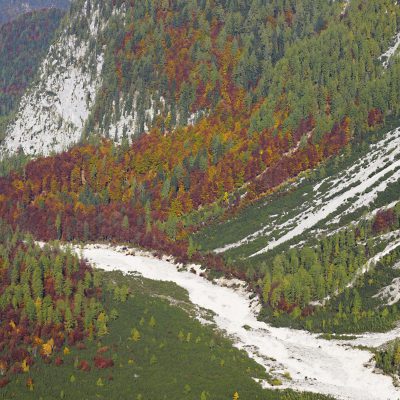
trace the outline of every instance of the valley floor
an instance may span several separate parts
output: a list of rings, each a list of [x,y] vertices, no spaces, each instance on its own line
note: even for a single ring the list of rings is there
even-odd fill
[[[216,325],[234,339],[237,347],[243,349],[269,372],[283,381],[283,386],[299,390],[327,394],[343,400],[391,400],[400,399],[400,389],[395,388],[390,377],[375,373],[371,362],[372,355],[369,351],[357,349],[352,346],[377,347],[400,335],[400,327],[388,333],[365,334],[352,341],[325,340],[307,332],[285,328],[275,328],[257,320],[258,305],[250,300],[241,281],[221,281],[211,282],[199,276],[199,268],[193,267],[196,272],[178,271],[177,266],[167,259],[160,260],[148,254],[139,252],[132,254],[121,248],[114,248],[103,245],[87,245],[82,252],[84,257],[99,268],[106,270],[117,270],[127,273],[138,273],[149,279],[174,282],[188,291],[190,299],[199,309],[204,308],[213,311]]]

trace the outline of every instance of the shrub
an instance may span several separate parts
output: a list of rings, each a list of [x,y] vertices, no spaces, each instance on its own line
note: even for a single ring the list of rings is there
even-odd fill
[[[107,359],[102,357],[96,356],[95,358],[94,356],[94,361],[96,368],[100,369],[104,369],[113,367],[114,365],[114,363],[112,359]]]
[[[82,360],[79,364],[78,369],[82,371],[89,372],[91,370],[91,366],[90,365],[86,360]]]

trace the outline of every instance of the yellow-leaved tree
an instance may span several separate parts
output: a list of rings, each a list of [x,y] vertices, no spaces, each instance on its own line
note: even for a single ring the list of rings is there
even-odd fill
[[[140,332],[135,328],[133,328],[131,332],[131,340],[133,340],[135,342],[139,341],[141,336],[140,337]]]
[[[42,344],[42,354],[48,357],[52,354],[54,346],[54,341],[51,337],[51,339],[46,342],[47,343]]]
[[[399,366],[400,364],[400,343],[398,343],[395,348],[394,357],[394,362],[396,366]]]
[[[22,363],[21,365],[22,371],[26,373],[29,372],[30,367],[29,366],[27,362],[27,359],[25,358]]]

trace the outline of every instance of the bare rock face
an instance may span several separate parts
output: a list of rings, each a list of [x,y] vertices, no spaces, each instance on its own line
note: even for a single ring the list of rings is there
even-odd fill
[[[81,136],[82,130],[101,81],[100,77],[103,64],[103,49],[89,45],[91,39],[95,39],[102,29],[102,24],[99,17],[99,9],[92,7],[90,13],[86,13],[87,7],[87,1],[74,3],[75,8],[80,6],[80,12],[70,13],[68,22],[63,25],[61,32],[42,63],[36,81],[22,98],[16,118],[12,124],[7,128],[7,134],[3,146],[2,152],[13,153],[20,149],[27,153],[35,155],[40,154],[46,155],[53,151],[57,152],[66,149],[69,145],[78,141]]]

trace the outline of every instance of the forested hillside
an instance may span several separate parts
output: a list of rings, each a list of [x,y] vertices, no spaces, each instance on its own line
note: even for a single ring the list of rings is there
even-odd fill
[[[10,120],[12,112],[16,110],[20,97],[22,96],[36,74],[40,63],[47,52],[55,31],[58,27],[65,12],[57,9],[50,9],[48,10],[41,10],[25,14],[12,21],[0,26],[0,141],[4,138],[6,123]]]
[[[378,59],[385,50],[398,30],[399,7],[389,1],[354,1],[342,12],[344,4],[339,2],[313,1],[278,1],[273,3],[258,0],[242,2],[176,2],[167,7],[162,1],[127,8],[125,25],[109,24],[106,35],[115,38],[105,55],[104,90],[98,100],[86,129],[89,134],[94,130],[121,137],[120,127],[125,128],[125,134],[143,132],[146,116],[158,120],[163,125],[185,124],[213,111],[222,101],[225,113],[242,122],[242,118],[237,118],[237,106],[241,100],[251,116],[249,135],[260,133],[266,129],[273,129],[295,142],[293,135],[303,121],[311,118],[316,142],[336,124],[349,116],[351,128],[361,132],[380,120],[387,111],[396,111],[397,67],[393,66],[385,75]],[[130,110],[136,102],[144,109],[137,108],[136,131],[132,131],[129,121]],[[153,110],[146,115],[145,109]]]
[[[83,15],[78,14],[82,4],[78,1],[73,4],[69,16],[78,43],[92,42],[83,57],[93,53],[90,76],[96,76],[96,59],[104,60],[98,92],[85,125],[87,142],[65,153],[29,163],[21,175],[13,174],[1,180],[0,211],[9,223],[29,229],[40,239],[122,240],[172,253],[183,259],[204,260],[190,234],[214,219],[229,217],[305,171],[314,168],[342,151],[354,162],[361,148],[365,148],[370,131],[382,137],[387,117],[394,121],[398,110],[399,63],[394,55],[383,64],[379,57],[392,42],[400,13],[400,6],[389,1],[353,1],[347,5],[334,2],[277,2],[272,4],[257,0],[239,5],[232,2],[179,2],[175,3],[153,2],[133,6],[121,1],[114,5],[88,1]],[[133,131],[125,124],[121,147],[96,135],[102,133],[117,140],[121,137],[115,128],[127,110],[133,111],[136,122],[141,121]],[[210,265],[243,276],[248,267],[229,266],[230,257],[211,256],[207,260]],[[34,139],[57,142],[57,131],[46,132],[39,126],[40,132]],[[100,29],[86,26],[87,19],[99,22],[105,18],[109,22]],[[397,147],[384,157],[395,161],[389,168],[392,172],[397,164]],[[99,56],[99,44],[106,43],[104,54]],[[259,273],[259,258],[251,267]],[[47,88],[46,75],[39,76]],[[146,124],[149,134],[142,135]],[[146,103],[153,111],[146,113]],[[382,169],[377,165],[377,179]],[[187,120],[196,113],[199,118]],[[14,143],[19,136],[13,132]],[[381,149],[391,149],[386,143]],[[135,107],[136,99],[142,110]],[[396,179],[396,171],[390,180]],[[151,113],[152,121],[146,119]]]
[[[397,112],[398,65],[394,56],[389,60],[386,72],[380,57],[392,43],[398,30],[399,6],[388,0],[367,2],[359,0],[349,3],[318,1],[279,1],[272,3],[260,0],[244,2],[169,2],[155,1],[132,5],[122,1],[108,3],[92,0],[84,5],[83,1],[74,1],[63,35],[42,66],[41,81],[47,81],[52,93],[48,95],[46,86],[38,84],[24,99],[14,124],[10,125],[6,148],[13,153],[21,146],[29,153],[60,151],[83,136],[98,134],[120,141],[124,137],[130,139],[155,126],[167,133],[177,125],[193,124],[203,116],[210,118],[224,114],[224,119],[233,123],[238,131],[244,130],[250,142],[266,132],[288,142],[289,147],[295,147],[301,137],[312,132],[312,140],[315,145],[331,134],[337,124],[348,124],[348,135],[359,134],[382,122],[387,114]],[[90,65],[89,71],[79,69],[83,59]],[[68,82],[60,78],[64,73],[67,64],[69,69]],[[59,101],[67,105],[63,111],[58,108]],[[76,41],[74,49],[67,50],[71,41]],[[260,185],[267,189],[268,184],[261,179]],[[265,163],[265,156],[255,164]],[[74,118],[68,110],[76,110]],[[343,143],[335,138],[337,147]]]
[[[33,237],[25,236],[0,221],[1,240],[0,245],[0,271],[1,275],[0,300],[1,329],[0,340],[0,360],[1,376],[0,387],[7,385],[13,375],[22,372],[28,372],[36,357],[40,355],[44,360],[49,359],[52,354],[66,349],[67,344],[71,346],[89,336],[93,338],[98,332],[101,336],[107,328],[105,311],[101,303],[102,291],[98,274],[95,275],[89,266],[80,260],[70,251],[65,252],[47,247],[43,249],[33,243]]]
[[[274,323],[327,332],[350,333],[377,330],[387,330],[394,327],[399,317],[397,309],[398,293],[397,288],[400,239],[398,217],[400,170],[398,148],[398,129],[384,135],[379,142],[375,135],[369,136],[374,142],[348,145],[342,154],[327,161],[315,169],[302,174],[300,178],[281,186],[276,192],[232,213],[201,229],[192,237],[196,247],[213,251],[224,258],[226,262],[241,266],[248,278],[252,280],[265,306],[263,318]]]
[[[159,259],[168,254],[183,269],[212,281],[215,277],[238,278],[235,288],[247,288],[260,306],[251,326],[237,326],[239,346],[250,347],[244,338],[253,337],[265,364],[273,374],[279,360],[269,364],[263,334],[281,347],[283,329],[276,335],[266,330],[267,324],[317,332],[298,337],[313,339],[312,354],[336,358],[337,342],[318,351],[320,338],[350,340],[356,333],[389,331],[400,319],[400,139],[400,4],[391,0],[244,0],[162,0],[136,1],[74,0],[65,16],[58,10],[34,11],[0,27],[0,217],[0,233],[6,238],[0,249],[0,269],[3,273],[0,301],[4,334],[0,341],[0,361],[6,376],[1,382],[13,393],[21,393],[21,381],[12,379],[13,373],[29,369],[36,341],[59,354],[68,341],[80,344],[84,355],[66,364],[71,386],[60,394],[41,385],[41,396],[74,396],[77,370],[84,375],[96,367],[97,348],[107,347],[106,367],[118,369],[117,379],[101,374],[82,379],[87,396],[112,394],[132,367],[139,386],[123,390],[140,400],[153,371],[165,383],[165,398],[181,393],[192,399],[238,398],[230,386],[237,378],[253,398],[268,399],[275,394],[264,391],[249,378],[257,376],[273,385],[281,384],[248,360],[229,350],[229,343],[221,340],[217,351],[211,342],[216,334],[159,303],[139,294],[149,284],[115,274],[101,283],[87,263],[56,246],[40,248],[32,240],[75,242],[113,242],[151,250]],[[190,383],[174,377],[184,364],[168,369],[164,346],[182,353],[187,345],[192,365],[198,367],[196,353],[217,362],[218,372],[208,386],[196,375]],[[389,374],[399,373],[399,342],[375,350],[377,365]],[[286,361],[300,377],[285,376],[282,365],[278,368],[288,387],[312,388],[313,383],[301,375],[302,365]],[[329,394],[341,393],[337,379],[322,377],[320,389]],[[188,327],[165,335],[167,315]],[[137,311],[134,327],[129,323],[127,303]],[[280,349],[286,354],[307,353],[306,344],[296,353],[286,344]],[[277,394],[278,399],[304,398],[290,392]],[[42,374],[49,357],[44,354],[36,370]],[[357,389],[346,384],[347,393],[359,393]],[[115,344],[116,331],[126,335]],[[357,366],[367,364],[360,352]],[[159,294],[164,301],[173,288]],[[6,128],[1,141],[1,117]],[[168,298],[174,305],[186,299]],[[243,371],[233,367],[240,358]],[[8,355],[6,346],[19,350]],[[58,379],[54,370],[47,376]],[[22,344],[22,332],[29,333]]]
[[[20,15],[26,13],[33,11],[31,10],[48,8],[67,9],[70,4],[70,0],[0,0],[0,25],[16,18]]]

